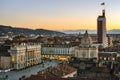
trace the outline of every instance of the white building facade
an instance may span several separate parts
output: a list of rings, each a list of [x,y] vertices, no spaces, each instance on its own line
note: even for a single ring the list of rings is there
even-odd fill
[[[58,54],[67,55],[71,55],[72,54],[75,47],[74,47],[70,45],[46,45],[42,47],[42,54]]]
[[[92,40],[88,33],[87,32],[86,30],[86,34],[85,32],[83,39],[82,37],[81,45],[76,47],[75,50],[75,55],[73,56],[80,58],[89,58],[87,59],[92,58],[98,58],[98,48],[94,46],[92,46]]]
[[[15,46],[11,47],[10,52],[12,59],[12,64],[15,70],[16,68],[17,70],[25,68],[33,65],[41,63],[41,45],[40,44],[36,44],[28,45],[27,44],[23,45]]]
[[[61,57],[62,59],[62,57],[67,58],[66,56],[71,56],[72,55],[75,48],[74,46],[66,44],[51,44],[53,45],[44,44],[42,47],[42,48],[41,52],[43,57],[46,58],[44,57],[49,58],[57,59]]]

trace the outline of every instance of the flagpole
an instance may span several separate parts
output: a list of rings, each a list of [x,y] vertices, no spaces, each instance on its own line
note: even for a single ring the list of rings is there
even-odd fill
[[[102,10],[105,10],[105,2],[103,2],[102,4],[101,2]]]

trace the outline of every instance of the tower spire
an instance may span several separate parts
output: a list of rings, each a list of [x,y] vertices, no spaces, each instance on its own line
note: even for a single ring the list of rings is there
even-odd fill
[[[103,6],[102,12],[102,16],[106,17],[105,16],[105,2],[104,2],[100,4],[102,5],[100,6]]]
[[[106,33],[107,35],[106,30],[106,23],[105,10],[105,3],[104,2],[100,4],[102,5],[100,6],[103,6],[102,11],[102,15],[98,16],[97,21],[97,31],[98,39],[98,43],[102,44],[104,48],[107,47],[107,40]]]
[[[102,10],[102,14],[105,18],[105,9]]]

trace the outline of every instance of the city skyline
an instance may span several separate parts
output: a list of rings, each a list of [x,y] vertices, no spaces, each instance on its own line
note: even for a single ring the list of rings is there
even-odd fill
[[[37,1],[31,0],[10,0],[11,1],[5,0],[1,0],[0,3],[0,11],[1,9],[0,18],[1,16],[0,24],[3,25],[9,25],[11,26],[25,28],[38,29],[43,28],[41,29],[59,30],[73,30],[82,29],[93,30],[97,29],[97,16],[102,14],[102,7],[99,5],[103,2],[105,2],[106,15],[107,21],[107,30],[116,29],[120,29],[120,20],[119,22],[120,18],[120,11],[118,10],[120,6],[119,3],[120,1],[116,0],[117,1],[107,0],[91,0],[93,1],[87,0],[35,0]]]

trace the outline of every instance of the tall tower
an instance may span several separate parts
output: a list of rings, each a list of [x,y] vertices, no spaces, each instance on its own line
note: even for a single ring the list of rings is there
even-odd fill
[[[103,47],[107,47],[107,40],[106,33],[107,35],[106,30],[106,22],[105,9],[102,10],[102,15],[99,15],[97,19],[97,29],[98,43],[99,43],[103,45]]]

